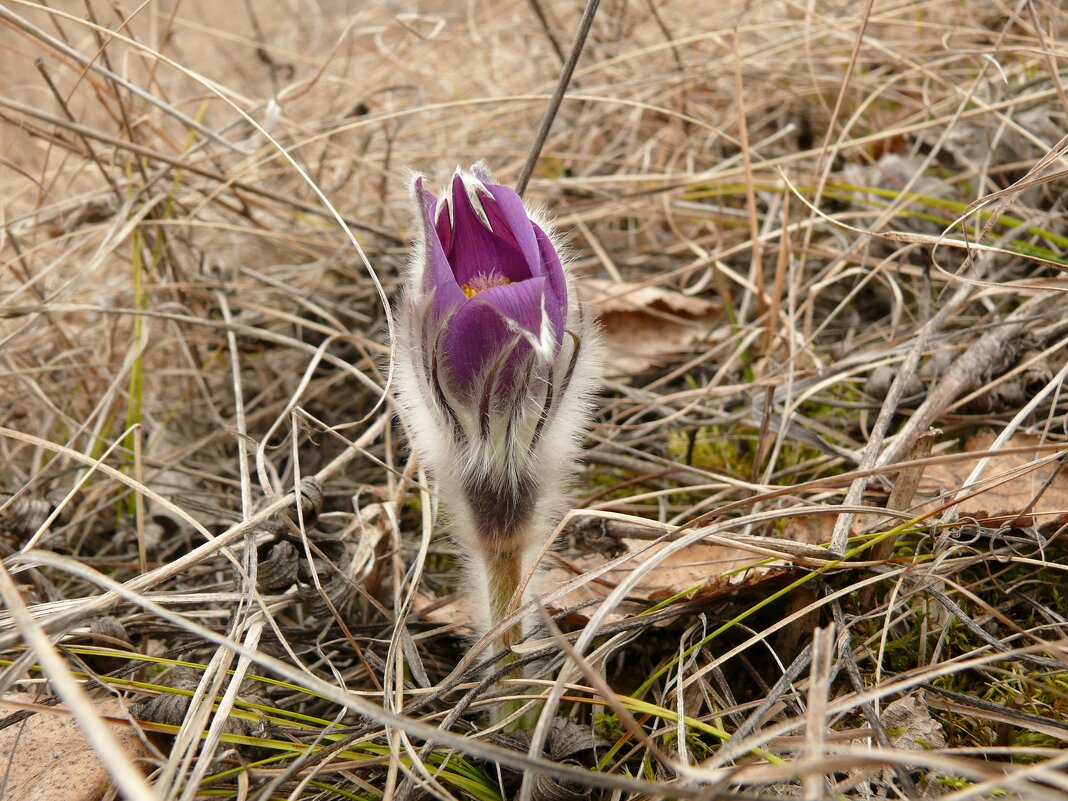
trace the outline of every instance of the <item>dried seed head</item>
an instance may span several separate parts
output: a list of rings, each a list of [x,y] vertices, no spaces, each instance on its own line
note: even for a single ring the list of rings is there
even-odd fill
[[[256,571],[256,582],[258,591],[265,594],[279,593],[291,586],[297,579],[299,556],[296,546],[292,542],[283,539],[272,542],[260,547],[259,552],[260,556]]]

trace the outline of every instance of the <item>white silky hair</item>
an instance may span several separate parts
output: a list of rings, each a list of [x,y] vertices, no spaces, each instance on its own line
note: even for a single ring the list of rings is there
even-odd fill
[[[408,269],[408,282],[398,312],[396,355],[396,393],[409,433],[412,447],[430,474],[433,491],[464,566],[465,587],[476,615],[479,635],[490,627],[490,560],[495,559],[496,542],[482,535],[468,488],[475,485],[500,493],[514,492],[524,482],[533,482],[533,507],[514,534],[524,576],[534,567],[532,562],[564,510],[592,409],[592,396],[599,386],[603,348],[596,323],[584,310],[576,292],[566,255],[543,211],[527,212],[533,222],[540,226],[560,255],[568,291],[565,331],[558,354],[543,346],[544,330],[530,349],[534,360],[524,396],[518,409],[492,409],[488,429],[480,423],[477,404],[454,402],[449,387],[436,383],[426,369],[425,348],[436,347],[435,337],[426,342],[424,326],[433,298],[424,291],[424,272],[430,259],[421,204],[416,196],[417,221]],[[479,182],[492,180],[481,162],[461,177]],[[484,374],[471,395],[477,399],[486,391]],[[525,599],[536,593],[536,580],[529,583]],[[494,370],[487,371],[490,382],[495,378]],[[413,194],[418,175],[412,175]]]

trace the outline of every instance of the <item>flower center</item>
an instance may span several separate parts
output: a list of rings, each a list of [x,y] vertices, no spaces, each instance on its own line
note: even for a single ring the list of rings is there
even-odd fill
[[[468,299],[472,298],[478,294],[492,288],[507,285],[512,283],[510,279],[503,275],[499,274],[492,274],[480,273],[472,277],[470,281],[461,285],[460,289]]]

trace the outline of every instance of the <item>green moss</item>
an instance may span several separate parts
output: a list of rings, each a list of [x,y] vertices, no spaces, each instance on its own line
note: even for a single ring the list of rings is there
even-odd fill
[[[608,740],[614,741],[619,739],[625,734],[625,730],[618,717],[612,713],[603,713],[599,712],[594,715],[593,723],[595,731],[598,735]]]
[[[937,779],[937,784],[950,789],[958,790],[962,790],[970,787],[973,783],[965,777],[957,776],[939,776]]]
[[[694,431],[674,431],[669,434],[666,451],[668,458],[707,470],[747,476],[751,471],[756,433],[751,430],[744,430],[728,433],[719,426],[704,426]]]
[[[896,672],[903,672],[916,667],[919,650],[919,625],[915,625],[900,637],[888,641],[885,650],[885,659],[890,669]]]
[[[687,727],[686,732],[686,747],[692,758],[701,762],[713,754],[713,746],[719,743],[711,744],[707,742],[697,733]],[[670,731],[663,736],[664,750],[670,753],[678,751],[678,738],[677,731]]]

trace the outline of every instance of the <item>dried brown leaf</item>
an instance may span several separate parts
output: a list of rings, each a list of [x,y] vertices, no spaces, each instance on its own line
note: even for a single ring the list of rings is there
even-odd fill
[[[38,711],[21,721],[0,730],[0,769],[3,780],[0,784],[0,796],[7,801],[99,801],[109,790],[113,784],[103,764],[73,718],[63,712],[62,707],[50,708],[40,706]],[[114,723],[111,728],[116,741],[131,759],[147,758],[150,754],[132,728]],[[96,710],[100,715],[121,718],[124,714],[119,700],[109,698],[96,701]],[[27,704],[34,702],[31,695],[12,694],[6,700]],[[6,707],[5,714],[13,711],[11,707]]]
[[[1050,454],[1037,451],[994,456],[981,477],[982,482],[1002,474],[1017,474],[986,489],[979,487],[972,490],[973,495],[961,502],[958,508],[958,517],[975,520],[989,526],[1003,525],[1048,527],[1068,522],[1068,476],[1056,461],[1027,471],[1026,466]],[[963,486],[975,465],[971,460],[929,466],[922,485],[922,493],[928,496],[952,491]],[[996,435],[991,432],[983,432],[967,439],[963,450],[971,452],[981,452],[990,449]],[[1005,448],[1023,448],[1043,444],[1037,437],[1019,434],[1004,443]],[[933,508],[935,501],[921,507],[925,510]]]
[[[830,528],[814,525],[795,528],[790,539],[781,541],[755,537],[739,538],[739,545],[698,543],[669,555],[643,576],[629,596],[642,602],[630,610],[625,603],[609,618],[618,620],[631,611],[638,611],[650,602],[657,602],[687,592],[693,600],[706,600],[758,583],[782,572],[783,562],[740,570],[767,557],[749,545],[773,551],[780,542],[784,553],[793,553],[798,545],[816,546],[828,539]],[[666,549],[669,543],[659,543],[646,550],[647,540],[622,539],[621,543],[633,556],[617,568],[558,599],[554,606],[561,609],[583,605],[580,615],[588,617],[628,574]],[[555,564],[542,576],[543,586],[556,586],[603,565],[607,560],[604,554],[592,553],[573,558],[554,556]]]
[[[659,287],[621,282],[586,280],[581,288],[602,322],[610,373],[626,376],[671,360],[691,350],[695,344],[707,340],[722,317],[722,308],[718,303]]]

